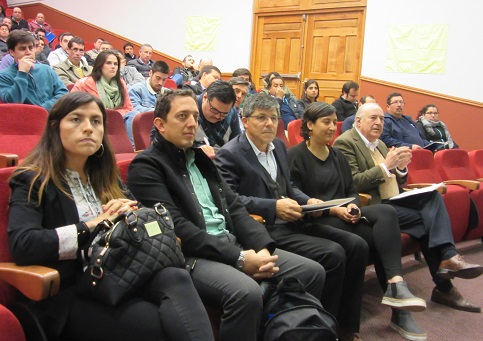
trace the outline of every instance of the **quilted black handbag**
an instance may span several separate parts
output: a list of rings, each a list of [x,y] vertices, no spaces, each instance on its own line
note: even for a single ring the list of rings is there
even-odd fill
[[[166,267],[184,267],[184,257],[181,251],[180,245],[174,233],[174,226],[170,215],[164,206],[158,203],[152,208],[144,208],[124,214],[119,215],[113,222],[104,220],[104,226],[100,230],[91,247],[91,255],[89,259],[89,266],[85,272],[79,289],[80,293],[110,305],[115,305],[127,296],[133,293],[151,279],[154,274]]]

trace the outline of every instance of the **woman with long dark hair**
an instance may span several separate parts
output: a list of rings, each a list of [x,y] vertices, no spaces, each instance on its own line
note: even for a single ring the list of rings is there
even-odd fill
[[[49,339],[90,340],[213,340],[211,326],[205,310],[186,269],[168,267],[154,274],[151,280],[135,294],[115,306],[108,306],[89,298],[78,295],[77,291],[86,263],[79,251],[88,247],[91,233],[98,223],[105,219],[112,219],[121,213],[137,210],[138,203],[124,187],[119,177],[112,148],[109,143],[105,129],[106,115],[105,109],[100,99],[90,94],[79,92],[71,92],[58,100],[51,109],[45,130],[39,143],[20,165],[10,180],[11,193],[8,227],[9,244],[14,261],[20,265],[42,265],[57,269],[61,278],[61,288],[59,294],[49,299],[36,303],[33,308]]]
[[[384,292],[382,303],[393,308],[393,313],[391,326],[397,330],[400,326],[401,321],[409,321],[401,328],[407,328],[408,324],[415,327],[411,330],[415,332],[419,330],[411,317],[409,311],[422,311],[427,307],[424,300],[416,297],[410,292],[407,285],[402,276],[400,231],[397,215],[395,209],[388,205],[373,205],[365,207],[359,207],[358,193],[353,181],[350,167],[344,155],[336,149],[329,146],[337,127],[336,107],[323,102],[309,104],[304,113],[301,130],[304,141],[288,150],[288,156],[291,175],[293,183],[308,196],[326,201],[336,199],[351,197],[356,199],[346,206],[330,208],[323,213],[322,217],[317,218],[319,223],[329,225],[359,235],[368,243],[374,263],[377,275]],[[317,230],[313,229],[311,233],[317,236]]]
[[[304,87],[304,92],[301,98],[298,102],[299,106],[303,108],[304,109],[309,105],[312,103],[317,102],[317,100],[319,96],[319,86],[317,81],[313,79],[310,79],[305,82]]]
[[[114,109],[118,111],[123,115],[133,110],[133,106],[129,97],[126,84],[120,75],[120,71],[121,65],[119,57],[113,49],[100,52],[94,63],[92,73],[88,76],[77,81],[71,91],[81,91],[89,93],[99,97],[106,108],[110,109]]]

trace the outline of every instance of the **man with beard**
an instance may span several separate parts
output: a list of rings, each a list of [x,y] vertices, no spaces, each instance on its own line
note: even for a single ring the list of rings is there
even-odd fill
[[[145,82],[134,83],[129,89],[129,95],[134,108],[134,110],[124,116],[127,132],[132,142],[132,122],[135,116],[140,113],[154,110],[157,96],[161,91],[166,80],[169,77],[170,69],[167,63],[163,61],[158,61],[153,63],[148,77]]]

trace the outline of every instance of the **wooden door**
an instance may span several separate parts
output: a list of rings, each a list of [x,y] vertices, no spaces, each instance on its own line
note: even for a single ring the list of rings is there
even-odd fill
[[[318,81],[319,87],[319,100],[331,103],[340,96],[343,83],[351,79],[358,82],[361,70],[362,46],[364,23],[364,14],[363,10],[311,14],[307,16],[305,52],[303,58],[303,80],[314,79]]]
[[[277,71],[284,77],[285,83],[291,90],[296,95],[300,92],[301,86],[302,50],[304,25],[303,15],[280,15],[278,16],[264,16],[256,18],[253,45],[251,70],[253,77],[252,77],[258,88],[263,86],[262,77],[272,71]]]

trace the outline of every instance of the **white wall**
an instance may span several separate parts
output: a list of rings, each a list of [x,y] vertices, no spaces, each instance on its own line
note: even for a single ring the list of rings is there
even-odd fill
[[[483,54],[483,29],[481,29],[481,23],[483,19],[483,2],[479,0],[466,0],[462,1],[446,0],[407,0],[403,1],[385,0],[368,0],[363,55],[362,76],[378,79],[436,92],[476,101],[483,102],[483,92],[479,85],[483,74],[482,70]],[[445,73],[436,75],[430,74],[414,74],[392,73],[384,71],[385,64],[387,33],[387,27],[391,25],[402,25],[405,24],[445,24],[449,25],[448,47]]]
[[[149,43],[157,50],[179,59],[191,53],[197,62],[202,57],[208,57],[213,59],[215,65],[219,67],[222,72],[231,72],[240,67],[249,67],[253,10],[253,0],[236,1],[230,0],[212,0],[208,1],[190,0],[173,1],[159,0],[136,0],[132,1],[102,0],[43,0],[44,4],[70,14],[98,26],[140,43]],[[185,25],[186,16],[213,16],[221,18],[219,36],[218,51],[208,52],[184,51]]]
[[[365,76],[476,101],[483,102],[483,92],[477,84],[482,75],[481,66],[483,59],[483,31],[481,27],[483,4],[482,0],[465,0],[460,2],[452,0],[367,0],[368,2],[361,75]],[[119,1],[115,0],[44,0],[43,3],[119,34],[135,41],[151,43],[155,49],[177,58],[182,59],[189,51],[184,50],[185,16],[216,16],[221,17],[218,52],[193,52],[196,61],[205,56],[210,57],[222,72],[230,72],[239,67],[249,67],[253,14],[253,0],[212,0],[208,1],[190,0],[174,1],[152,0]],[[388,26],[400,24],[449,24],[449,36],[446,69],[445,73],[440,75],[391,73],[384,70]]]

